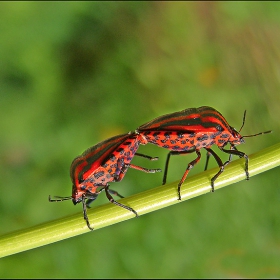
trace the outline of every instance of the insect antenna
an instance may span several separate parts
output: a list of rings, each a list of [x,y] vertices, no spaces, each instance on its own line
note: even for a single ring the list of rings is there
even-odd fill
[[[71,200],[73,198],[71,196],[67,197],[54,196],[54,198],[58,198],[56,199],[52,199],[50,195],[49,196],[49,202],[59,202],[67,200]]]
[[[272,133],[272,130],[268,130],[270,131],[261,132],[254,134],[250,135],[242,136],[242,138],[247,137],[252,137],[264,134]],[[246,111],[245,109],[244,113],[242,125],[239,131],[239,134],[242,129],[245,123],[246,115]]]
[[[242,125],[240,129],[239,130],[239,134],[240,132],[244,126],[246,117],[246,109],[244,112]]]
[[[270,130],[268,131],[262,132],[255,134],[250,135],[242,136],[243,138],[246,137],[252,137],[264,134],[272,133],[272,130]]]

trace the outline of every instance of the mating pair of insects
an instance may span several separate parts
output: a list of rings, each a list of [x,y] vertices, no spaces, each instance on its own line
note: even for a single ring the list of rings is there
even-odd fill
[[[218,111],[211,107],[205,106],[197,108],[191,108],[181,111],[161,116],[140,126],[133,132],[115,136],[99,143],[88,149],[81,155],[75,158],[72,163],[70,169],[70,175],[73,183],[72,192],[72,196],[66,197],[55,197],[55,199],[48,198],[51,202],[68,200],[72,200],[74,205],[81,202],[83,206],[83,215],[89,229],[93,230],[89,222],[86,209],[97,197],[104,190],[109,201],[132,212],[137,216],[137,212],[131,208],[114,200],[111,194],[122,197],[118,192],[114,191],[109,188],[109,183],[121,181],[129,168],[131,168],[150,173],[160,172],[160,169],[148,169],[130,163],[135,155],[146,158],[150,160],[157,160],[157,157],[151,157],[137,152],[140,145],[145,145],[150,143],[169,150],[166,161],[162,184],[166,183],[167,174],[170,157],[173,155],[183,155],[195,152],[197,156],[194,160],[189,163],[178,185],[178,199],[181,200],[181,187],[192,167],[200,161],[201,155],[200,151],[203,147],[207,152],[207,156],[205,169],[206,171],[210,155],[213,155],[220,169],[217,173],[211,180],[212,191],[214,191],[214,182],[223,171],[225,167],[231,160],[232,154],[245,159],[245,167],[246,179],[249,180],[248,163],[248,156],[243,152],[237,150],[236,145],[244,143],[244,138],[254,136],[271,132],[272,131],[261,132],[253,135],[241,136],[240,132],[244,125],[245,121],[246,111],[244,113],[243,122],[239,131],[235,130]],[[229,154],[229,158],[224,164],[220,158],[211,148],[214,144],[222,151]],[[225,149],[226,144],[230,144],[230,149]]]

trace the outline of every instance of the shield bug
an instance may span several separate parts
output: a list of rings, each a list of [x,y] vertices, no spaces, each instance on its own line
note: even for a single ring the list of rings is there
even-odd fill
[[[75,158],[72,163],[70,169],[70,176],[73,184],[72,191],[72,196],[66,197],[60,197],[56,196],[53,200],[49,195],[49,201],[54,202],[68,200],[72,200],[73,204],[75,205],[82,202],[83,208],[83,215],[89,229],[93,230],[89,222],[86,209],[90,208],[90,204],[94,201],[101,192],[104,191],[109,201],[132,212],[137,216],[138,216],[137,212],[133,209],[114,200],[111,194],[123,197],[117,192],[109,189],[109,183],[121,181],[130,167],[148,173],[160,172],[160,169],[149,169],[132,164],[131,161],[135,155],[146,158],[150,160],[157,160],[158,158],[145,155],[136,152],[140,144],[145,144],[147,143],[141,135],[129,132],[130,133],[115,136],[99,143],[96,145],[88,149],[81,155]]]
[[[232,154],[245,159],[245,167],[246,179],[249,180],[248,163],[248,155],[243,152],[237,150],[236,146],[245,142],[244,137],[250,137],[271,132],[272,131],[261,132],[253,135],[241,136],[240,132],[244,125],[245,121],[246,111],[244,112],[243,123],[239,131],[235,130],[218,111],[211,107],[205,106],[197,108],[190,108],[177,112],[161,116],[137,128],[135,132],[141,134],[148,142],[170,150],[167,156],[163,178],[163,184],[166,183],[167,174],[170,157],[173,155],[182,155],[195,152],[197,156],[194,160],[189,163],[178,185],[178,192],[179,200],[181,200],[180,187],[185,180],[190,170],[200,161],[201,155],[200,151],[203,147],[207,152],[207,157],[205,169],[206,171],[209,158],[212,154],[220,168],[219,172],[211,179],[211,183],[212,191],[214,191],[214,182],[223,171],[225,167],[231,160]],[[229,159],[224,164],[219,156],[210,148],[215,144],[222,151],[229,154]],[[230,149],[225,149],[226,144],[230,144]]]

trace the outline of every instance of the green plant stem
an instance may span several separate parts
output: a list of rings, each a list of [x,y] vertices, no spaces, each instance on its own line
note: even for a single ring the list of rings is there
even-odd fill
[[[88,228],[83,218],[81,210],[79,213],[49,222],[44,223],[27,229],[21,230],[4,235],[0,237],[0,257],[2,257],[28,250],[88,232],[92,233]],[[175,182],[151,189],[146,191],[117,201],[129,206],[136,210],[139,216],[189,199],[206,193],[210,194],[211,190],[210,179],[218,172],[219,168],[215,168],[194,176],[189,177],[182,186],[181,191],[182,201],[178,201],[177,186],[178,182]],[[88,210],[88,217],[91,224],[95,230],[135,217],[134,213],[110,203],[104,205]],[[250,177],[278,166],[280,165],[280,143],[249,156],[249,171]],[[216,190],[245,179],[244,164],[244,159],[239,159],[228,164],[224,171],[215,182],[215,190]]]

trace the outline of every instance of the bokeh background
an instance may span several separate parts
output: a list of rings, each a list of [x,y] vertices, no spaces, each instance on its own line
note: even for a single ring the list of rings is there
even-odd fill
[[[244,110],[248,110],[243,135],[272,129],[274,133],[246,139],[246,144],[238,149],[250,154],[279,142],[280,105],[280,2],[257,2],[92,2],[71,2],[0,2],[0,9],[0,185],[1,235],[76,213],[83,211],[81,205],[73,206],[72,202],[48,203],[48,195],[70,196],[71,192],[69,169],[72,159],[90,146],[117,134],[127,132],[158,116],[191,107],[212,106],[221,112],[233,127],[240,129]],[[279,169],[274,169],[245,181],[174,206],[90,233],[0,259],[0,278],[187,278],[222,277],[231,278],[280,277],[280,206]],[[126,196],[159,186],[163,174],[147,174],[130,169],[122,182],[113,183],[111,187]],[[164,168],[167,151],[152,145],[140,146],[139,152],[160,157],[159,162],[150,162],[144,159],[134,159],[132,163],[151,168]],[[168,178],[169,183],[180,179],[187,164],[195,155],[172,158]],[[202,161],[189,175],[203,171],[205,156],[204,152]],[[103,193],[93,206],[109,203]],[[224,161],[228,157],[218,152]],[[216,165],[212,160],[210,168]]]

